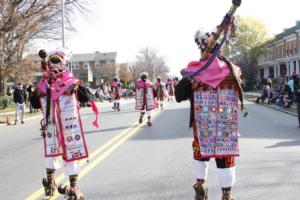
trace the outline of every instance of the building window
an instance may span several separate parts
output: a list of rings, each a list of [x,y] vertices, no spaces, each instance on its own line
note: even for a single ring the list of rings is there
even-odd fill
[[[79,62],[71,62],[71,65],[72,69],[79,69]]]
[[[293,63],[293,72],[296,72],[297,71],[296,64],[297,64],[295,60]]]
[[[272,66],[273,67],[269,67],[269,76],[270,78],[274,78],[274,67]]]
[[[83,67],[84,69],[88,69],[89,65],[89,63],[88,62],[84,62]]]
[[[281,77],[282,75],[286,75],[287,73],[287,68],[285,64],[281,64],[280,67],[280,73]]]
[[[100,68],[100,63],[101,62],[97,61],[95,63],[95,68]]]

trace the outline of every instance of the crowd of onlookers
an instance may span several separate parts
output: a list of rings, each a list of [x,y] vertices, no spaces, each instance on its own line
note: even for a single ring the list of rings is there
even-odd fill
[[[298,82],[299,78],[296,73],[292,73],[294,74],[292,76],[282,77],[281,78],[278,86],[273,86],[271,78],[264,76],[264,78],[260,81],[261,93],[261,94],[256,100],[257,103],[275,104],[279,106],[279,107],[288,108],[292,106],[297,101],[296,96],[297,96],[296,92],[295,87],[298,87]]]
[[[104,102],[105,101],[109,101],[109,103],[112,99],[111,94],[112,93],[112,89],[110,83],[106,83],[101,85],[96,88],[94,88],[86,87],[87,90],[89,95],[89,99],[92,100],[92,99],[96,101]],[[131,97],[134,95],[133,90],[131,90],[127,88],[122,88],[121,95],[122,93],[122,97]],[[89,103],[87,103],[87,106],[89,106]],[[82,105],[83,107],[86,105]]]
[[[8,96],[12,96],[15,104],[15,124],[17,124],[19,120],[22,123],[24,123],[24,119],[25,105],[29,105],[29,112],[31,113],[39,111],[35,109],[31,106],[31,99],[34,93],[35,88],[35,84],[32,84],[24,85],[21,83],[16,84],[18,85],[13,86],[9,86],[7,89],[7,94]],[[90,102],[84,103],[85,104],[80,104],[81,107],[90,107],[91,105],[91,100],[103,102],[106,101],[111,101],[111,95],[112,91],[111,86],[109,83],[107,83],[93,89],[89,87],[84,86],[89,96]],[[132,97],[134,94],[132,90],[125,88],[123,88],[121,92],[122,93],[122,97]]]

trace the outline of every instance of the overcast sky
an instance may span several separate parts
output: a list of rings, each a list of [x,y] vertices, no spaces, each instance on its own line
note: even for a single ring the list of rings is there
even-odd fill
[[[66,46],[74,53],[91,53],[95,51],[105,52],[114,51],[118,53],[117,58],[117,62],[130,62],[134,61],[136,55],[141,48],[148,47],[159,50],[159,55],[164,56],[173,75],[178,75],[180,69],[184,68],[190,60],[199,60],[199,51],[194,43],[193,36],[196,30],[201,27],[209,31],[219,24],[231,5],[231,0],[95,0],[96,4],[92,7],[94,13],[89,22],[82,19],[78,19],[73,23],[77,29],[76,33],[68,34],[66,41]],[[275,0],[242,0],[242,4],[235,14],[242,16],[252,16],[263,20],[269,28],[271,34],[281,33],[283,29],[291,27],[296,24],[296,20],[300,20],[300,0],[287,0],[283,1]],[[52,48],[61,46],[61,43],[47,45]]]

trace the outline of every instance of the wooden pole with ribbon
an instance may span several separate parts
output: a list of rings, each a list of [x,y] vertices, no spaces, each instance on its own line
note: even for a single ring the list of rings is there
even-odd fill
[[[217,31],[214,35],[212,40],[209,43],[207,47],[204,51],[201,56],[201,60],[205,60],[208,58],[208,54],[211,53],[222,33],[228,29],[232,22],[232,18],[237,9],[241,4],[241,0],[232,0],[232,5],[231,7],[225,16],[223,20],[219,26],[217,26]]]

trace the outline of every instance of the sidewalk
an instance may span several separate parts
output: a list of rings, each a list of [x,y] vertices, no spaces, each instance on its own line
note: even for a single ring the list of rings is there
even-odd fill
[[[244,92],[244,96],[245,100],[249,100],[248,101],[256,103],[258,105],[266,106],[267,107],[283,112],[294,116],[298,116],[297,113],[297,109],[296,104],[294,104],[290,107],[292,108],[284,108],[277,106],[279,105],[271,104],[266,104],[260,103],[258,104],[254,101],[256,101],[256,98],[260,96],[260,93],[258,92]]]
[[[7,126],[7,124],[6,119],[8,118],[11,125],[14,125],[15,115],[15,111],[10,111],[12,112],[0,112],[0,127]],[[41,119],[42,113],[39,109],[39,112],[31,113],[30,114],[29,109],[27,106],[25,109],[25,124],[26,122],[26,121],[39,118]],[[100,107],[100,115],[101,113],[101,106],[102,108],[107,107],[111,107],[112,105],[112,103],[108,101],[103,101],[105,102],[96,101],[98,102],[95,102],[98,107]],[[134,98],[125,98],[121,100],[121,104],[127,104],[132,103],[134,102]],[[85,108],[80,108],[83,109],[87,109]]]

